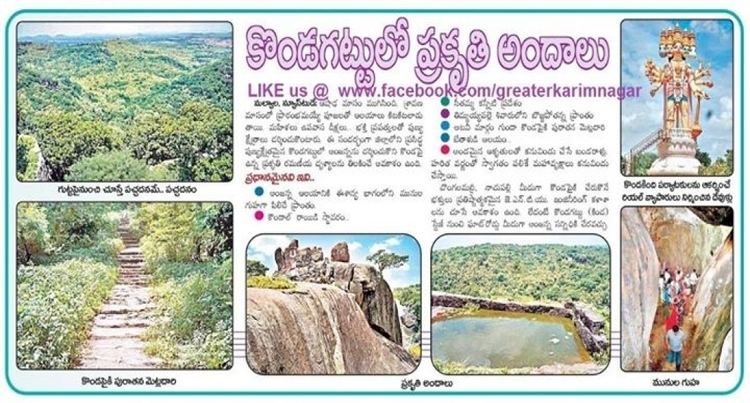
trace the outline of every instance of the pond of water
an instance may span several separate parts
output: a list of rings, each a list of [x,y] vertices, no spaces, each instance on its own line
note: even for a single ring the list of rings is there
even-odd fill
[[[476,313],[440,320],[432,324],[432,354],[435,359],[461,363],[466,366],[474,366],[496,368],[512,368],[535,367],[550,364],[572,364],[592,361],[575,329],[573,322],[569,319],[556,316],[487,310],[478,310]]]

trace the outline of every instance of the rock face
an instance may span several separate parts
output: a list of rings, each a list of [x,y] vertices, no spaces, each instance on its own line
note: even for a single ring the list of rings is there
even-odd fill
[[[733,368],[733,331],[730,330],[725,339],[722,346],[719,363],[718,371],[731,371]]]
[[[397,306],[391,290],[389,286],[378,269],[371,265],[336,261],[331,261],[323,255],[321,248],[299,248],[296,239],[285,249],[278,249],[275,254],[278,270],[274,276],[282,276],[297,282],[307,282],[323,284],[331,284],[351,294],[362,310],[368,322],[372,328],[390,340],[398,344],[403,343]],[[336,250],[336,259],[348,259],[348,246],[344,243],[339,243],[332,249],[332,255]]]
[[[649,340],[659,299],[657,282],[661,265],[676,266],[686,271],[696,270],[701,275],[691,302],[685,315],[689,354],[685,366],[692,371],[709,371],[724,370],[731,365],[731,346],[733,271],[733,242],[731,228],[724,225],[733,223],[733,216],[730,209],[713,207],[697,207],[693,208],[625,208],[622,213],[622,318],[622,369],[633,371],[649,371]]]
[[[696,288],[691,312],[694,325],[693,333],[688,335],[692,341],[693,349],[692,369],[697,371],[716,370],[721,367],[720,362],[728,336],[731,332],[732,323],[733,289],[733,241],[731,233],[714,256],[710,264],[705,268]],[[730,336],[729,345],[732,341]]]
[[[403,347],[373,331],[366,317],[352,294],[344,291],[335,286],[299,282],[294,290],[276,290],[253,288],[247,289],[247,359],[250,366],[255,372],[262,374],[408,374],[416,368],[416,363]]]
[[[345,242],[339,242],[332,248],[331,253],[331,260],[335,262],[340,262],[347,263],[350,261],[350,257],[348,248],[348,244]]]
[[[729,207],[688,207],[695,215],[705,222],[711,225],[718,225],[732,227],[733,225],[733,210]]]
[[[717,226],[706,222],[688,208],[680,207],[671,207],[663,208],[643,208],[639,209],[645,225],[648,229],[652,241],[657,252],[661,265],[666,264],[671,267],[678,266],[686,273],[695,269],[699,274],[708,266],[714,251],[723,241],[730,231],[729,227]],[[712,210],[702,208],[696,211],[703,211],[699,213],[708,220],[722,222],[727,216],[721,212],[725,209]]]
[[[621,365],[623,370],[630,371],[649,371],[650,353],[649,340],[659,300],[658,292],[659,260],[647,227],[637,209],[627,208],[622,210],[621,236],[622,240],[621,255],[621,291],[622,299],[621,314],[623,318],[621,331],[622,349]]]

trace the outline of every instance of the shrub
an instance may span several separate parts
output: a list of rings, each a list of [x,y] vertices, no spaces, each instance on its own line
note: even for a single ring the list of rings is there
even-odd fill
[[[411,345],[408,349],[408,352],[415,361],[420,361],[422,353],[421,346],[419,343]]]
[[[176,275],[156,288],[157,312],[160,317],[169,319],[158,323],[149,328],[146,334],[147,346],[146,352],[159,358],[165,367],[176,368],[214,369],[227,368],[231,365],[232,333],[232,303],[231,282],[232,264],[231,259],[227,259],[219,265],[204,263],[203,269],[194,264],[172,265],[162,269],[156,269],[156,278],[166,278],[169,274]]]
[[[69,260],[74,259],[86,260],[116,266],[118,263],[116,258],[118,253],[124,249],[124,245],[121,239],[117,238],[103,240],[92,247],[86,247],[63,250],[46,256],[37,258],[38,262],[45,265],[56,264]]]
[[[247,279],[247,287],[252,288],[280,289],[292,289],[296,287],[294,283],[286,278],[280,277],[256,276],[249,276]]]
[[[73,259],[53,266],[21,266],[18,271],[17,322],[17,362],[20,369],[65,369],[73,367],[81,349],[88,336],[88,326],[101,305],[105,301],[116,282],[117,267],[86,260]]]
[[[200,262],[220,258],[231,250],[232,241],[232,209],[230,203],[154,203],[142,206],[137,213],[135,223],[135,231],[143,235],[141,242],[148,270],[152,271],[160,262]]]
[[[144,205],[140,208],[136,217],[138,224],[138,231],[143,233],[140,244],[146,260],[147,269],[151,271],[155,268],[158,262],[173,261],[183,262],[192,260],[196,245],[196,239],[202,235],[196,232],[195,218],[195,205],[188,203],[156,203]]]
[[[110,151],[112,152],[99,153],[83,159],[75,163],[70,167],[70,171],[66,178],[67,181],[139,181],[150,180],[150,172],[148,167],[145,162],[135,159],[126,151]]]

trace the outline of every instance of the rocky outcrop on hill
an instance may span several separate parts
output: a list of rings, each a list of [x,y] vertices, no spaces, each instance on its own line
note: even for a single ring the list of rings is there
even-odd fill
[[[622,297],[621,314],[623,318],[621,333],[622,351],[621,365],[625,371],[644,371],[649,369],[650,355],[649,339],[654,321],[659,300],[658,292],[659,260],[649,233],[637,209],[627,208],[622,211],[621,240],[621,269],[622,273],[621,286],[621,293]]]
[[[345,262],[342,260],[349,260],[348,247],[345,242],[339,243],[332,248],[331,255],[340,261],[332,261],[325,257],[320,247],[300,248],[296,239],[285,249],[278,248],[275,254],[278,269],[275,275],[285,277],[293,281],[334,285],[345,292],[352,294],[353,298],[360,307],[372,329],[399,345],[403,342],[397,306],[391,290],[389,286],[378,269],[371,265]]]
[[[247,357],[250,367],[256,372],[262,374],[407,374],[415,369],[416,363],[402,346],[373,331],[371,325],[353,295],[335,286],[300,282],[291,290],[277,290],[250,288],[247,292]]]
[[[348,263],[350,259],[349,251],[348,248],[348,244],[345,242],[339,242],[332,248],[331,253],[331,260],[335,262],[339,262]]]

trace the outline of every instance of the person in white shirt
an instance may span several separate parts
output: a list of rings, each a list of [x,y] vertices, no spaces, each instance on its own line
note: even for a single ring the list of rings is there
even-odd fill
[[[675,364],[676,371],[680,371],[682,363],[682,350],[685,337],[685,333],[680,329],[678,325],[675,325],[667,332],[665,340],[668,350],[668,355],[667,359],[669,363]]]

